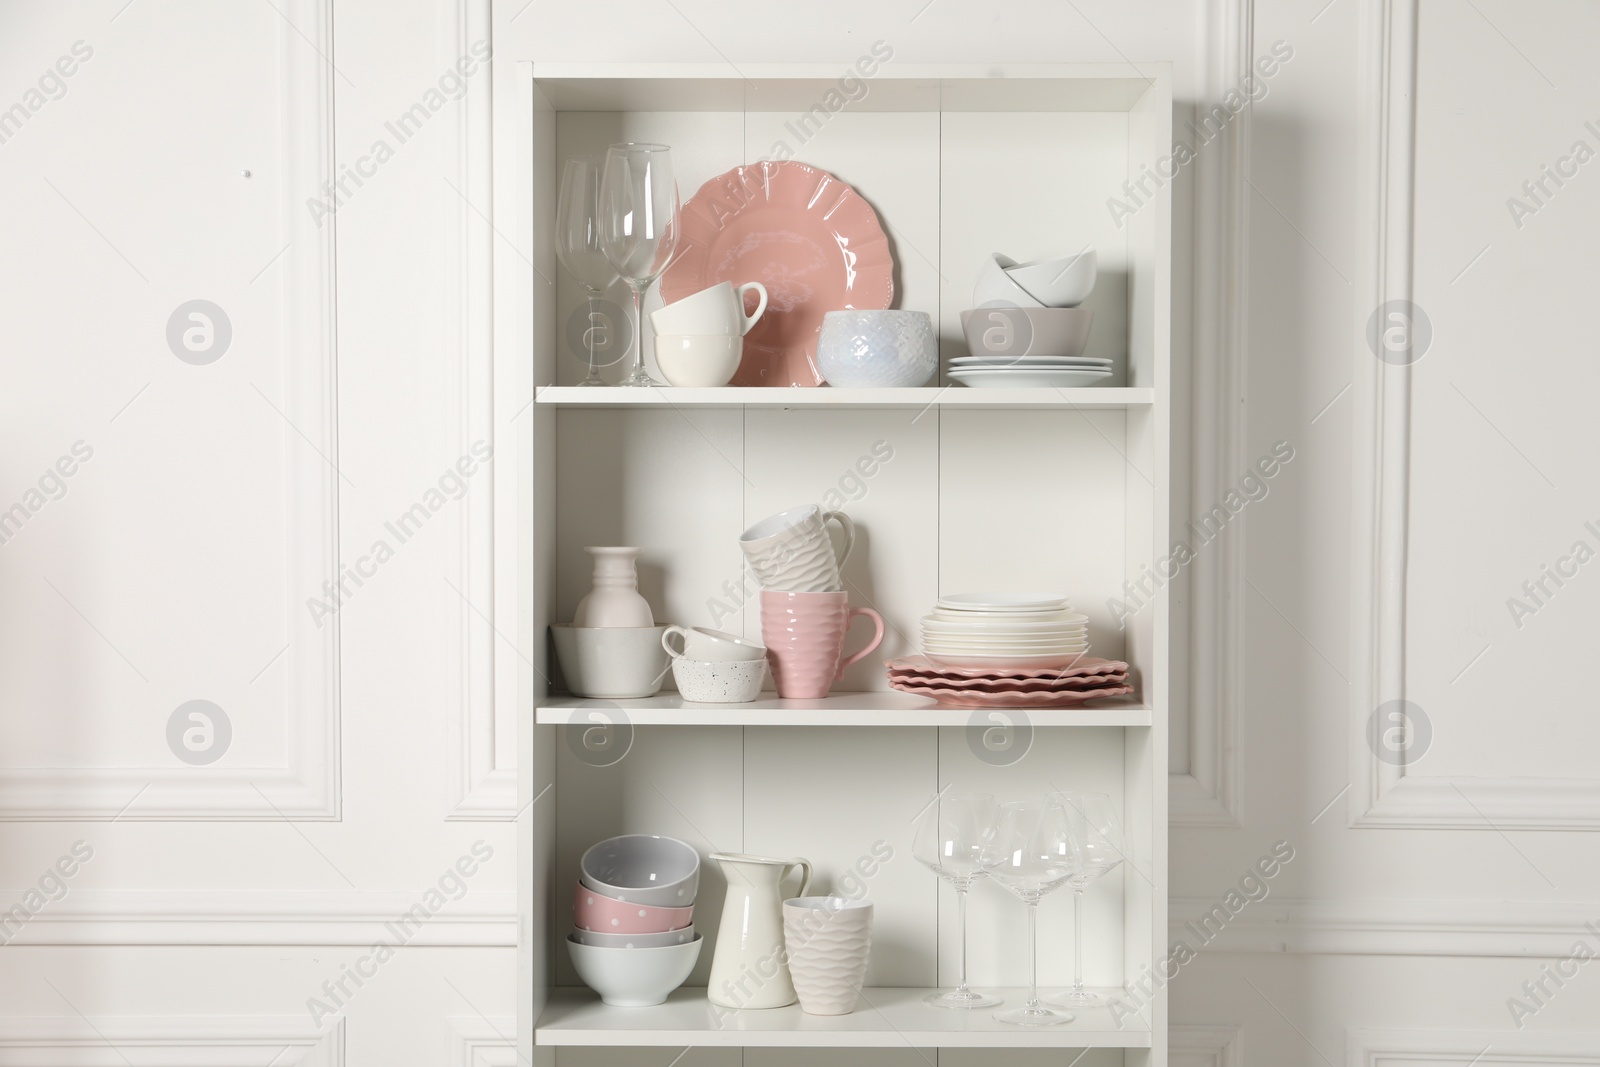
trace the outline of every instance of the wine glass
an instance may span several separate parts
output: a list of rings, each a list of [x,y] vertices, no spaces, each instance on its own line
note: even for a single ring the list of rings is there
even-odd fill
[[[1081,862],[1067,883],[1073,892],[1074,912],[1074,982],[1071,991],[1050,998],[1049,1003],[1069,1007],[1092,1007],[1109,1003],[1105,997],[1087,991],[1084,986],[1082,957],[1082,896],[1088,886],[1121,864],[1125,858],[1125,840],[1109,796],[1103,793],[1078,791],[1060,791],[1048,794],[1047,801],[1060,807],[1065,813],[1069,833],[1079,852]]]
[[[598,155],[568,159],[565,163],[558,198],[555,227],[557,257],[569,272],[574,275],[588,293],[591,326],[583,332],[588,349],[588,376],[578,384],[585,387],[605,386],[595,363],[595,343],[594,304],[617,279],[617,275],[602,251],[599,200],[603,161]]]
[[[959,981],[955,990],[931,994],[923,999],[932,1006],[953,1009],[968,1009],[999,1005],[1000,997],[971,991],[967,984],[966,938],[968,891],[974,880],[982,876],[982,849],[994,830],[998,808],[993,795],[940,793],[917,818],[912,852],[917,860],[952,885],[957,895],[959,920],[958,967]]]
[[[642,305],[645,292],[667,266],[678,246],[679,200],[670,147],[658,144],[627,143],[612,145],[607,151],[600,188],[601,246],[607,260],[632,291],[638,332],[633,367],[618,385],[640,387],[661,385],[644,372],[642,354]]]
[[[986,874],[1022,899],[1028,905],[1030,966],[1030,984],[1027,1002],[1022,1008],[995,1013],[996,1020],[1017,1025],[1038,1026],[1056,1025],[1073,1021],[1074,1014],[1043,1008],[1037,993],[1037,908],[1041,897],[1067,883],[1080,868],[1079,849],[1070,834],[1066,811],[1057,803],[1041,800],[1001,806],[995,830],[982,850],[981,866]]]

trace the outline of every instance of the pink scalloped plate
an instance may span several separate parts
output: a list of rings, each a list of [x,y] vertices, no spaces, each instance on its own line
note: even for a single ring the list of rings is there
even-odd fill
[[[891,684],[923,685],[996,692],[1025,692],[1088,688],[1096,685],[1127,684],[1127,673],[1061,678],[1018,679],[1014,678],[954,678],[903,673],[890,673],[889,678]]]
[[[891,674],[904,673],[932,676],[946,676],[960,678],[1012,678],[1017,679],[1036,678],[1071,678],[1123,673],[1128,671],[1128,663],[1086,656],[1067,669],[1050,669],[1026,668],[1018,669],[964,668],[944,666],[921,655],[885,660],[885,665]]]
[[[1128,685],[1110,686],[1087,690],[1055,690],[1043,692],[1007,692],[1001,693],[951,689],[934,686],[907,685],[891,682],[893,688],[912,695],[923,696],[943,704],[966,707],[1019,708],[1057,708],[1077,706],[1093,699],[1126,695],[1133,692],[1133,687]]]
[[[768,161],[737,167],[708,181],[682,206],[678,255],[661,278],[661,297],[671,304],[719,282],[762,282],[770,298],[765,314],[744,338],[744,356],[731,384],[745,386],[820,386],[824,381],[816,366],[816,343],[825,312],[842,309],[888,309],[892,301],[894,261],[887,238],[873,208],[852,187],[824,171],[796,161]]]

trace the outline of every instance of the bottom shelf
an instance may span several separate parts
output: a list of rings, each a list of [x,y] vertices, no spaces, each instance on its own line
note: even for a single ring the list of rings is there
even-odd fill
[[[956,1011],[934,1008],[922,1003],[930,988],[865,988],[853,1014],[838,1016],[807,1015],[796,1005],[776,1009],[733,1011],[710,1006],[703,988],[681,988],[660,1006],[623,1008],[604,1005],[592,991],[578,987],[554,989],[536,1027],[535,1044],[549,1046],[889,1047],[1116,1048],[1150,1048],[1152,1041],[1147,1017],[1104,1008],[1077,1010],[1074,1022],[1051,1027],[1021,1027],[995,1021],[992,1009]],[[993,989],[1006,1001],[1001,1010],[1021,1005],[1026,999],[1026,989]],[[1120,996],[1124,991],[1101,989],[1096,992]]]

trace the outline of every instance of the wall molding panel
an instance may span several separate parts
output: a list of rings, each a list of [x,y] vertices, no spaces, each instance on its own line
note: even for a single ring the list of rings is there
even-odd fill
[[[306,1018],[277,1016],[105,1016],[95,1017],[0,1017],[0,1067],[35,1067],[44,1062],[56,1067],[228,1067],[269,1064],[275,1067],[342,1067],[345,1063],[345,1025],[342,1017],[324,1030],[315,1029]]]
[[[318,227],[303,205],[333,176],[333,71],[322,57],[332,52],[332,0],[288,0],[278,38],[283,189],[280,202],[287,249],[281,259],[283,299],[281,325],[285,363],[284,413],[295,429],[284,428],[287,477],[288,587],[292,590],[318,589],[338,575],[338,511],[334,227]],[[290,756],[287,767],[246,768],[172,766],[83,768],[0,768],[0,821],[105,820],[337,820],[340,816],[339,701],[339,615],[319,629],[297,599],[285,605],[287,644],[281,662],[286,674],[284,719]]]
[[[1366,740],[1368,720],[1380,704],[1406,698],[1406,561],[1409,533],[1411,369],[1378,361],[1365,342],[1365,321],[1373,309],[1393,300],[1410,300],[1413,292],[1417,21],[1418,0],[1367,0],[1363,7],[1363,85],[1370,92],[1363,108],[1363,232],[1374,234],[1357,287],[1354,368],[1354,492],[1352,646],[1349,825],[1362,828],[1571,830],[1600,828],[1600,780],[1419,777],[1401,765],[1379,759]]]
[[[1243,1067],[1243,1054],[1240,1028],[1236,1026],[1170,1024],[1168,1036],[1168,1061],[1172,1067]]]
[[[500,452],[494,426],[493,271],[494,231],[487,217],[493,203],[492,146],[492,74],[484,71],[454,107],[441,192],[451,232],[459,235],[446,262],[447,332],[459,362],[452,395],[448,399],[453,438],[462,455],[476,442],[487,442]],[[452,659],[453,723],[448,751],[450,820],[509,820],[516,811],[516,771],[497,762],[496,683],[495,494],[482,488],[466,497],[454,531],[458,569],[451,582],[459,601]],[[441,66],[451,66],[477,42],[491,40],[491,0],[441,0],[439,5]]]
[[[1221,499],[1247,462],[1244,455],[1248,216],[1247,181],[1250,111],[1247,107],[1194,161],[1194,346],[1191,376],[1189,511]],[[1243,590],[1244,530],[1230,530],[1195,558],[1189,567],[1188,658],[1189,771],[1169,777],[1169,807],[1173,826],[1239,827],[1239,784],[1236,762]],[[1219,99],[1253,69],[1254,0],[1207,0],[1200,88],[1202,106]]]
[[[397,929],[390,927],[420,901],[416,892],[351,892],[83,891],[71,892],[19,927],[7,925],[8,945],[278,946],[282,945],[371,946],[381,941],[394,945],[404,936],[406,946],[459,947],[515,947],[518,941],[515,893],[470,891],[458,901],[450,901],[432,918]]]
[[[1562,1032],[1543,1030],[1445,1031],[1352,1030],[1347,1031],[1348,1067],[1444,1067],[1451,1064],[1518,1067],[1557,1065],[1564,1067],[1592,1067],[1600,1064],[1600,1032]]]
[[[466,1017],[452,1017],[449,1021],[452,1034],[452,1051],[450,1067],[517,1067],[519,1061],[516,1043],[516,1018],[488,1018],[481,1016]]]
[[[1206,943],[1205,951],[1256,953],[1565,958],[1580,939],[1594,946],[1599,937],[1587,928],[1588,922],[1600,927],[1600,901],[1575,903],[1419,900],[1268,900],[1252,905],[1231,919],[1215,940]],[[1176,898],[1171,901],[1169,935],[1194,947],[1200,918],[1217,903],[1214,899]]]

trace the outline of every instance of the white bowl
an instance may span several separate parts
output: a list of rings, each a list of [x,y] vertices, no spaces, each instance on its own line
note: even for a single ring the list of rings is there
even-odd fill
[[[1031,296],[1045,306],[1053,308],[1070,308],[1079,306],[1091,294],[1097,279],[1097,257],[1094,249],[1088,248],[1075,255],[1046,258],[1021,265],[1000,256],[998,262],[1008,276]]]
[[[658,692],[668,670],[669,660],[660,640],[667,627],[576,627],[568,625],[551,625],[558,660],[567,684],[573,693],[584,697],[612,699],[649,697]]]
[[[696,660],[684,657],[673,660],[673,671],[675,682],[681,697],[687,701],[698,703],[738,703],[754,701],[760,694],[767,668],[766,658],[744,661],[718,661]]]
[[[681,908],[692,905],[697,893],[700,859],[697,849],[683,841],[658,835],[633,834],[610,838],[592,845],[580,859],[580,880],[584,886],[606,896],[629,903],[657,907]]]
[[[607,933],[583,930],[575,927],[570,932],[570,938],[584,945],[600,948],[634,948],[639,949],[674,946],[688,943],[699,936],[692,925],[676,930],[654,933],[626,934]]]
[[[917,387],[925,384],[936,374],[938,363],[937,340],[930,315],[919,311],[844,309],[825,313],[818,340],[817,363],[824,378],[832,387]]]
[[[655,336],[655,353],[657,365],[668,383],[676,387],[718,387],[727,385],[739,368],[743,352],[743,336],[736,334],[682,335],[659,335]]]
[[[699,937],[685,944],[646,948],[607,948],[584,944],[569,937],[567,941],[570,956],[580,979],[609,1005],[629,1007],[659,1005],[688,978],[699,956],[703,938]]]
[[[978,308],[989,306],[1040,308],[1044,306],[1005,271],[1004,264],[1014,264],[1013,260],[994,252],[985,260],[976,280],[973,296],[973,307]]]

